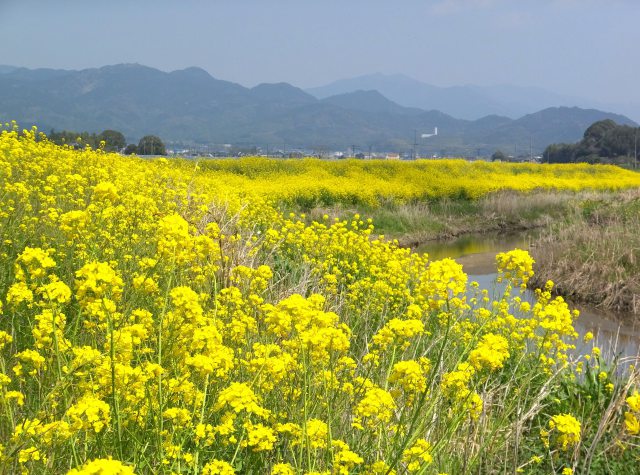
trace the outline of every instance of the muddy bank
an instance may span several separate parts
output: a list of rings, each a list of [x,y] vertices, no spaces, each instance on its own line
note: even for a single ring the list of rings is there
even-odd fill
[[[418,233],[401,236],[396,238],[401,247],[408,247],[415,250],[448,241],[482,241],[479,238],[485,237],[490,240],[503,235],[507,240],[511,236],[529,233],[533,231],[545,229],[549,224],[548,219],[533,222],[503,223],[505,222],[487,223],[485,222],[476,226],[462,227],[454,229],[450,229],[429,233]]]

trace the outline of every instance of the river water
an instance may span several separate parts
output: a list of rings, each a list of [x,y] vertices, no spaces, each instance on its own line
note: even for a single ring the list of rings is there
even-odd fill
[[[490,295],[499,295],[502,291],[501,284],[496,283],[496,273],[495,258],[496,254],[517,248],[530,250],[537,235],[536,230],[513,234],[499,234],[495,233],[476,235],[468,235],[452,240],[430,242],[417,248],[417,252],[427,253],[431,261],[448,257],[453,258],[463,266],[464,271],[468,274],[469,280],[478,282],[481,288],[489,289]],[[580,348],[583,335],[590,330],[594,335],[595,345],[601,349],[603,358],[609,361],[618,356],[628,362],[638,358],[640,345],[640,319],[631,315],[609,312],[592,306],[570,303],[570,308],[577,308],[581,314],[574,325],[581,338],[576,343],[578,353],[587,348]],[[527,288],[524,298],[532,303],[535,299],[534,293]]]

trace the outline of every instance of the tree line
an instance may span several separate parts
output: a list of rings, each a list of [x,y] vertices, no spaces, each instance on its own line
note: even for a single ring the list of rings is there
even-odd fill
[[[620,125],[612,120],[608,119],[596,122],[587,128],[581,141],[574,144],[551,144],[545,149],[543,159],[551,163],[571,163],[575,162],[598,163],[613,163],[622,164],[631,162],[635,163],[640,152],[640,127],[633,127],[626,125]]]
[[[107,151],[128,154],[153,155],[166,155],[166,149],[164,144],[160,138],[154,135],[147,135],[141,138],[137,144],[133,143],[128,144],[124,135],[119,131],[108,129],[98,134],[86,132],[65,131],[56,131],[52,129],[47,136],[50,141],[60,145],[68,145],[77,148],[83,148],[88,146],[94,149],[102,148]]]

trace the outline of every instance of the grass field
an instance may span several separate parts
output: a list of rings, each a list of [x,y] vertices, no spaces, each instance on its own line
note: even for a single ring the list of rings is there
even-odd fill
[[[389,200],[405,203],[443,197],[473,199],[506,187],[523,192],[534,189],[617,189],[640,185],[639,175],[613,167],[470,164],[460,161],[393,163],[240,160],[193,162],[127,158],[98,151],[75,151],[54,146],[31,132],[6,131],[0,137],[0,472],[44,474],[298,474],[587,473],[632,472],[640,456],[640,378],[634,366],[616,370],[613,362],[602,361],[588,334],[579,336],[572,327],[576,314],[545,285],[533,306],[521,300],[520,293],[532,276],[532,258],[518,249],[496,257],[500,276],[510,284],[503,295],[494,296],[472,284],[453,260],[432,261],[378,237],[369,219],[356,215],[347,220],[282,213],[284,207],[359,204],[375,207]]]

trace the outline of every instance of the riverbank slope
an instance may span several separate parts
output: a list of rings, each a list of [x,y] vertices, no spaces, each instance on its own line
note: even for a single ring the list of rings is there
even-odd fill
[[[541,234],[532,251],[538,267],[532,283],[541,287],[548,280],[552,280],[558,293],[572,299],[620,312],[640,314],[640,191],[636,190],[619,194],[616,199],[605,199],[583,202],[571,220],[556,223],[545,233]]]

